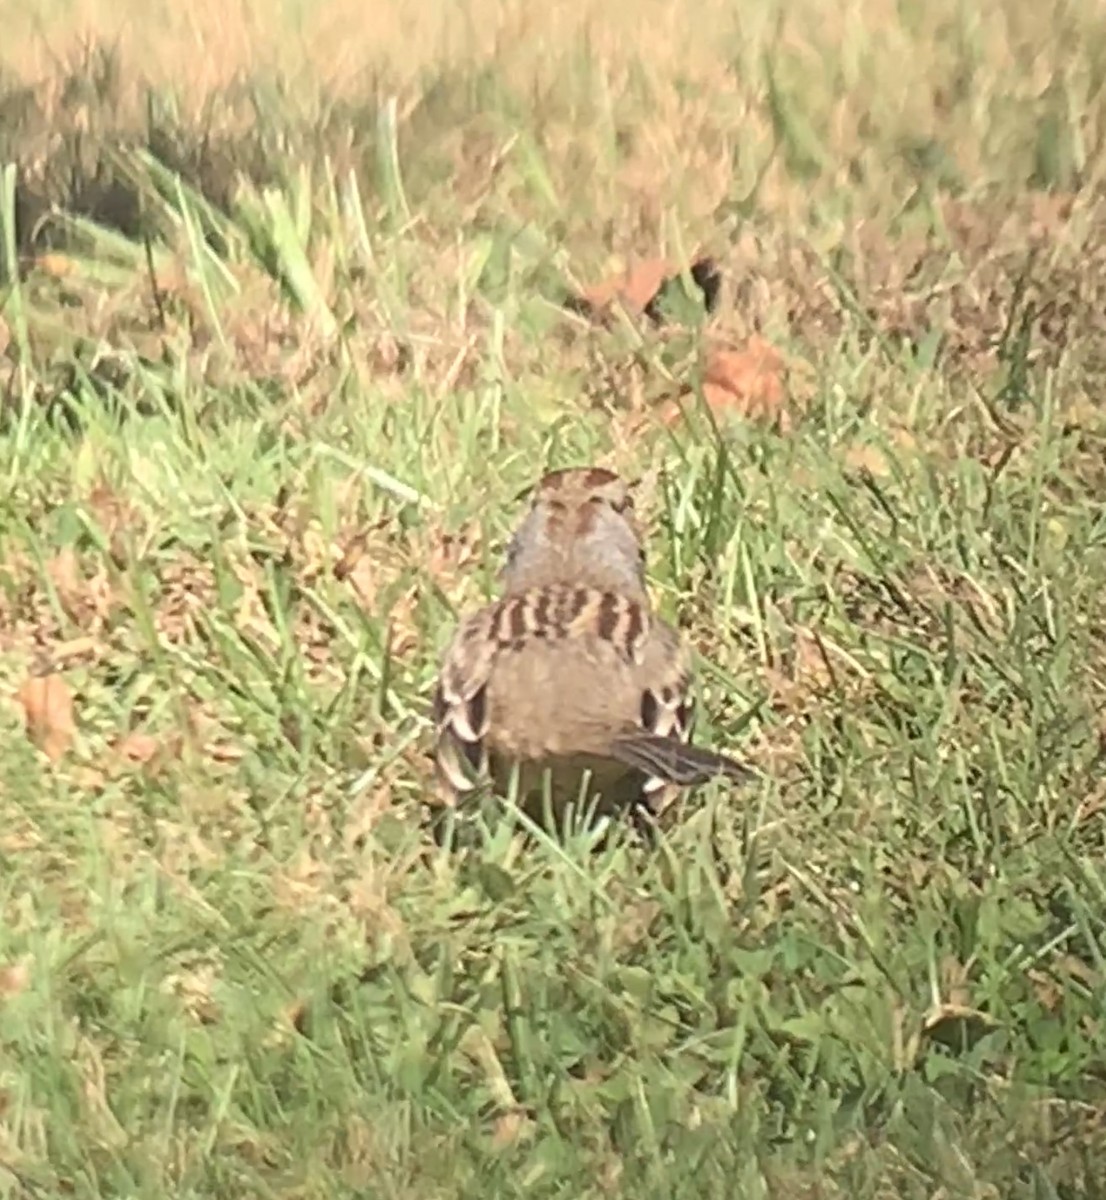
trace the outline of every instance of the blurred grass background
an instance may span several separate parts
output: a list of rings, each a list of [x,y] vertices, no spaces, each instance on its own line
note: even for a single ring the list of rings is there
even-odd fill
[[[0,937],[0,1195],[515,1197],[1095,1197],[1106,1174],[1103,850],[1106,251],[1102,180],[1106,29],[1099,4],[815,2],[447,5],[210,4],[73,4],[0,7],[0,690]],[[701,660],[704,739],[748,756],[767,777],[752,793],[705,789],[653,855],[630,842],[525,840],[504,818],[465,853],[436,850],[423,832],[427,689],[455,615],[487,596],[520,489],[547,467],[586,460],[645,477],[657,604],[684,626]],[[714,255],[724,282],[717,311],[683,303],[660,330],[624,311],[592,324],[564,312],[564,296],[662,255],[679,271],[699,250]],[[695,403],[710,348],[744,354],[755,337],[783,362],[770,413]]]

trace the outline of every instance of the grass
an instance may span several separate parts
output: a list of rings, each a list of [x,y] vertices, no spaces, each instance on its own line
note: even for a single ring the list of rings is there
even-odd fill
[[[1103,284],[1106,48],[1096,6],[1077,0],[1056,11],[1006,3],[689,6],[681,0],[543,12],[485,1],[355,22],[336,0],[318,10],[178,6],[155,20],[89,3],[12,19],[4,56],[0,380],[0,771],[0,1195],[99,1197],[938,1197],[1094,1198],[1106,1176],[1106,875],[1103,864],[1106,531]],[[455,616],[488,596],[521,489],[547,466],[594,461],[645,477],[653,593],[699,652],[704,740],[743,755],[765,775],[750,792],[703,789],[652,852],[626,838],[524,839],[507,815],[488,821],[468,852],[437,849],[424,832],[428,687]],[[726,282],[721,307],[654,331],[629,317],[592,327],[557,307],[567,290],[662,252],[684,265],[699,246],[716,255]],[[786,359],[788,421],[782,428],[686,398],[684,419],[660,423],[655,408],[696,377],[702,346],[768,339]],[[55,672],[36,746],[23,729],[28,680]]]

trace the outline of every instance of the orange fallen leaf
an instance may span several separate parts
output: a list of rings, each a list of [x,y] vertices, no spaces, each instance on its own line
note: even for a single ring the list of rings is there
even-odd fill
[[[671,273],[671,265],[666,260],[658,259],[639,263],[627,270],[622,277],[609,279],[585,289],[584,296],[595,308],[604,307],[616,299],[620,299],[630,307],[640,311],[649,304]]]
[[[78,273],[76,261],[61,253],[47,253],[37,257],[34,261],[34,266],[45,273],[57,278],[69,277]]]
[[[113,739],[109,754],[100,756],[95,764],[84,764],[74,774],[74,781],[81,790],[91,793],[99,792],[109,781],[120,779],[138,770],[150,777],[157,776],[169,761],[181,759],[184,748],[184,737],[178,733],[163,740],[138,730]]]
[[[333,566],[332,571],[334,578],[339,581],[344,581],[352,575],[365,556],[368,542],[368,530],[361,530],[354,534],[345,546],[338,560]]]
[[[661,321],[660,302],[665,291],[679,277],[680,267],[668,260],[658,258],[639,262],[628,269],[624,274],[585,288],[581,294],[569,298],[565,305],[569,310],[588,317],[601,319],[616,300],[620,301],[631,311],[644,314],[657,324]],[[721,281],[720,273],[713,259],[703,256],[690,264],[689,273],[703,295],[706,310],[711,313],[715,306]]]
[[[0,966],[0,999],[5,999],[13,997],[25,991],[30,981],[30,971],[26,961]]]
[[[139,731],[133,731],[118,741],[115,746],[116,752],[123,758],[137,765],[143,765],[152,761],[163,748],[162,743],[156,738],[149,734]]]
[[[716,412],[730,411],[749,419],[772,422],[784,433],[791,429],[791,419],[787,407],[787,395],[783,380],[784,360],[777,349],[758,335],[753,335],[743,349],[717,348],[709,354],[703,375],[702,392],[705,402]],[[662,411],[661,420],[670,426],[681,417],[681,406],[672,400]]]
[[[498,1116],[495,1121],[491,1141],[493,1149],[497,1151],[505,1151],[514,1147],[532,1132],[535,1123],[523,1108],[515,1108]]]
[[[28,678],[19,689],[18,698],[24,709],[28,737],[56,764],[70,747],[76,734],[72,693],[62,676],[54,673]]]
[[[882,478],[890,474],[891,467],[886,456],[880,448],[870,444],[859,444],[848,447],[845,453],[845,463],[848,468],[860,472],[867,472],[873,476]]]

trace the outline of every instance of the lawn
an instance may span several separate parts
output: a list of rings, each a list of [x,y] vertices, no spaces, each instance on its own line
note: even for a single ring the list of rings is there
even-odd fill
[[[696,1198],[1065,1200],[1106,1195],[1106,408],[1106,29],[1094,0],[1035,6],[1010,0],[641,0],[641,4],[344,4],[7,4],[0,90],[0,1197]],[[702,740],[755,764],[761,779],[744,791],[713,783],[687,799],[654,848],[624,833],[535,834],[494,808],[473,816],[458,847],[428,835],[430,684],[456,616],[489,598],[522,490],[548,467],[600,462],[640,481],[653,596],[696,648]],[[723,286],[708,313],[688,269],[699,254],[715,259]],[[671,263],[660,322],[637,312],[660,258]],[[621,282],[623,297],[588,315],[565,299]]]

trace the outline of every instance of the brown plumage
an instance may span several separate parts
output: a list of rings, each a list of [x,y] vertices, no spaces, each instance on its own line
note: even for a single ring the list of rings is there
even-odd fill
[[[444,656],[432,708],[438,736],[436,756],[441,797],[451,804],[487,777],[506,795],[514,768],[519,767],[518,800],[533,817],[541,815],[547,771],[555,810],[583,797],[582,784],[606,813],[644,807],[655,814],[667,805],[677,790],[719,775],[746,781],[752,773],[724,755],[690,745],[692,714],[690,659],[677,631],[652,613],[644,579],[642,543],[628,488],[618,476],[600,467],[550,472],[533,490],[531,506],[511,541],[503,574],[503,596],[462,622]]]

